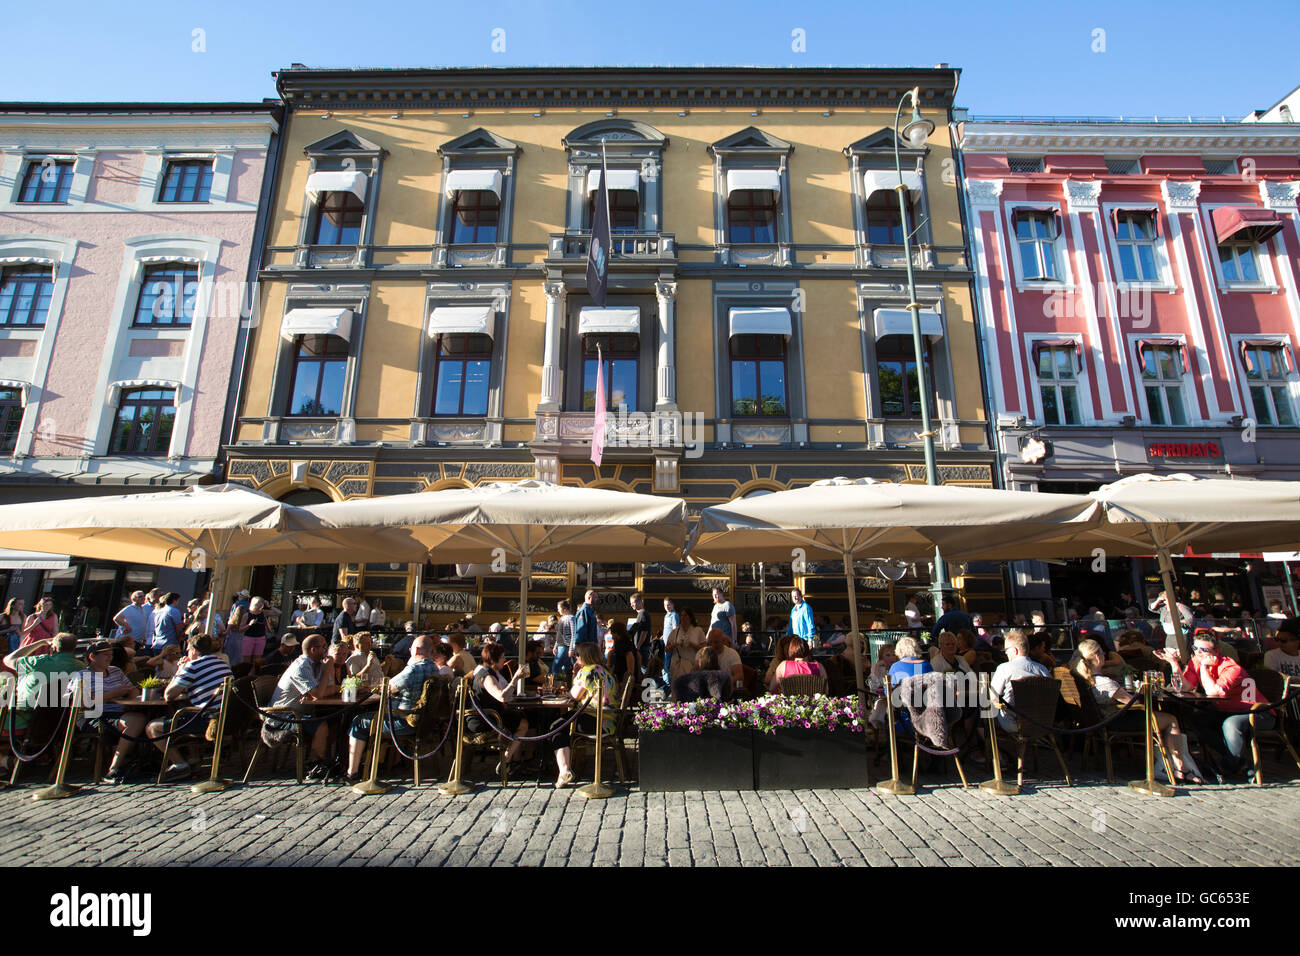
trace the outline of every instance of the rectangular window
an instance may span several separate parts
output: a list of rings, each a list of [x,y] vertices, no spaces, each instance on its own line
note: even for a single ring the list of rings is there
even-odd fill
[[[886,335],[877,341],[877,374],[881,400],[881,417],[920,418],[922,413],[920,390],[913,339],[905,335]],[[928,340],[924,340],[925,372],[930,391],[930,411],[936,410],[933,366]]]
[[[1156,242],[1157,236],[1155,218],[1153,212],[1120,210],[1115,215],[1116,238],[1122,278],[1127,281],[1156,281],[1160,279],[1156,256]]]
[[[735,244],[771,244],[776,242],[776,222],[779,194],[770,190],[735,190],[728,197],[728,242]]]
[[[123,391],[114,421],[109,450],[110,454],[150,456],[164,456],[168,454],[175,417],[174,389],[147,388]]]
[[[451,240],[452,244],[496,243],[500,212],[500,201],[494,192],[487,190],[465,190],[457,190],[452,212],[452,231]]]
[[[490,336],[482,334],[444,334],[439,336],[435,378],[434,415],[485,416],[487,412],[492,349],[493,342]]]
[[[1106,159],[1105,161],[1108,173],[1114,175],[1137,175],[1141,173],[1141,169],[1140,162],[1135,159]]]
[[[64,203],[68,201],[74,172],[74,160],[57,160],[47,157],[40,159],[31,158],[26,167],[18,201],[24,203]]]
[[[1009,171],[1015,173],[1041,173],[1044,169],[1044,161],[1042,157],[1008,157]]]
[[[1231,158],[1225,159],[1204,158],[1202,161],[1207,175],[1234,175],[1237,171],[1236,160]]]
[[[1294,426],[1296,421],[1289,395],[1289,376],[1282,346],[1252,346],[1245,348],[1245,361],[1250,392],[1257,422],[1262,425]]]
[[[17,389],[0,389],[0,454],[12,455],[15,451],[23,414],[23,408],[21,391]]]
[[[610,224],[612,233],[621,234],[637,233],[640,229],[640,197],[638,191],[629,189],[610,189],[607,193],[608,197]],[[599,194],[598,190],[594,190],[589,193],[587,205],[587,228],[591,229],[596,198]]]
[[[604,384],[606,392],[606,410],[616,410],[623,404],[630,411],[637,411],[640,341],[638,335],[593,333],[583,336],[583,411],[594,411],[595,406],[598,354],[603,363]]]
[[[1081,425],[1076,368],[1076,351],[1074,346],[1039,346],[1037,352],[1039,389],[1043,408],[1044,423],[1050,425]]]
[[[1015,214],[1016,240],[1019,247],[1023,279],[1035,281],[1053,281],[1059,278],[1055,256],[1055,242],[1057,238],[1057,217],[1049,212],[1036,212],[1020,211]]]
[[[168,160],[166,164],[158,199],[159,203],[206,203],[210,201],[210,191],[213,174],[213,162],[209,160]]]
[[[359,245],[365,208],[363,202],[350,192],[327,192],[320,197],[312,243],[318,245]]]
[[[48,267],[23,266],[4,270],[0,278],[0,326],[44,326],[52,296],[53,286],[52,270]]]
[[[730,342],[732,412],[733,416],[784,416],[788,414],[786,383],[786,338],[782,335],[741,334],[732,336]]]
[[[172,264],[146,266],[143,274],[133,327],[170,326],[188,327],[192,324],[194,308],[198,290],[198,267],[194,265]]]
[[[1226,282],[1235,282],[1252,283],[1259,282],[1259,272],[1256,260],[1256,247],[1254,243],[1227,243],[1218,246],[1218,254],[1223,277]]]
[[[1142,353],[1142,377],[1151,423],[1158,425],[1182,426],[1187,424],[1187,416],[1183,400],[1184,372],[1181,349],[1175,346],[1144,346]]]
[[[906,221],[901,216],[896,191],[876,190],[867,201],[866,208],[867,242],[872,245],[881,244],[903,245],[905,230],[910,231],[913,217],[913,211],[910,193],[905,193],[907,210]]]
[[[295,416],[316,416],[323,417],[338,416],[342,407],[349,347],[345,339],[332,335],[307,335],[299,337],[294,369],[293,386],[287,414]]]

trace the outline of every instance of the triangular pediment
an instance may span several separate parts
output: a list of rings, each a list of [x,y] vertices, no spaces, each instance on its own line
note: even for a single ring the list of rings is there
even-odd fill
[[[521,150],[517,144],[488,130],[480,127],[443,144],[439,148],[439,153],[454,153],[487,151],[494,152],[508,152],[517,153]]]
[[[767,152],[789,152],[793,150],[793,144],[755,127],[751,126],[735,133],[713,144],[711,148],[727,150],[751,150]]]
[[[340,154],[373,154],[382,152],[381,146],[361,137],[349,130],[340,130],[304,148],[304,153],[311,154],[327,153]]]

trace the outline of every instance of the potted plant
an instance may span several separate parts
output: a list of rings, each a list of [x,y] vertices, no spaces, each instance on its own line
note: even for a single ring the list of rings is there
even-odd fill
[[[363,685],[363,678],[360,676],[349,676],[344,678],[341,684],[341,697],[344,702],[352,703],[357,701],[359,696],[360,690]]]
[[[151,676],[141,681],[139,686],[141,694],[141,701],[149,701],[161,699],[166,682],[160,678]]]
[[[755,786],[751,728],[747,725],[743,703],[723,703],[707,699],[688,703],[652,702],[635,713],[635,722],[638,732],[638,777],[642,791],[727,790],[753,790]]]

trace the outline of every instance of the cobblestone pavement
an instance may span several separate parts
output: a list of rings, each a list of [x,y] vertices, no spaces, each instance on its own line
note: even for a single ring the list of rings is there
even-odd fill
[[[0,865],[414,865],[903,865],[1295,865],[1300,862],[1300,782],[1289,780],[1264,786],[1195,787],[1168,799],[1142,797],[1092,776],[1070,789],[1060,781],[1029,782],[1020,797],[1002,798],[937,780],[916,797],[893,797],[866,790],[829,791],[645,793],[625,787],[603,802],[529,780],[481,787],[471,796],[443,797],[428,783],[417,791],[406,781],[382,796],[356,797],[345,786],[267,781],[208,795],[193,795],[187,786],[138,783],[83,791],[68,800],[33,802],[35,783],[0,792]]]

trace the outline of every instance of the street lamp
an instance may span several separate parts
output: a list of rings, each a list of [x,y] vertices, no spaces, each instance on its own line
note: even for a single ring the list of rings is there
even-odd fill
[[[910,313],[922,419],[922,433],[927,486],[938,486],[933,434],[929,407],[930,390],[924,358],[923,340],[919,312],[921,307],[916,295],[911,246],[911,221],[907,210],[899,147],[901,114],[904,105],[910,98],[912,106],[912,117],[900,133],[912,149],[922,149],[935,129],[935,123],[922,116],[919,107],[919,86],[905,93],[898,104],[894,124],[894,157],[898,181],[895,187],[898,196],[907,279],[908,309]],[[942,615],[942,599],[949,587],[946,566],[938,548],[935,548],[931,590],[935,617]]]

